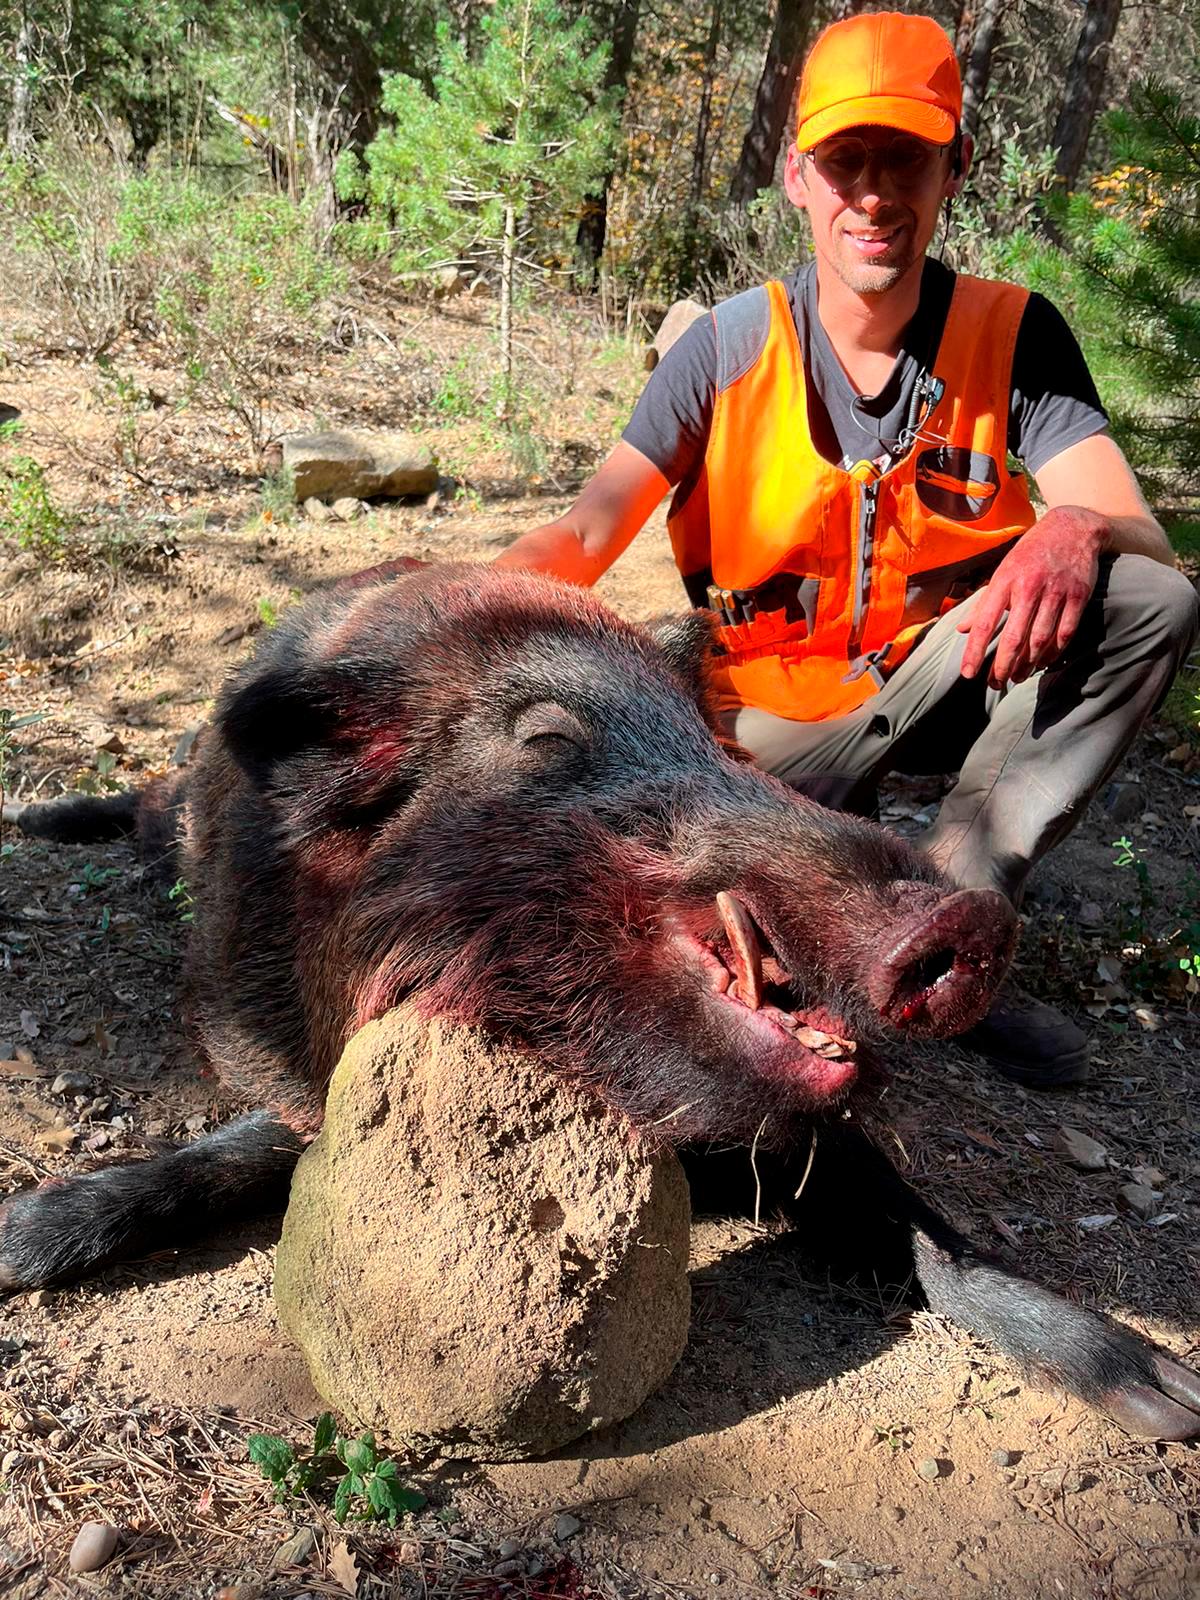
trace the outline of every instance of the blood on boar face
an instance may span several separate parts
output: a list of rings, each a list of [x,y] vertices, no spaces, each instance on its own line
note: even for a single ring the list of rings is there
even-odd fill
[[[347,1035],[404,998],[530,1047],[665,1139],[749,1137],[766,1121],[778,1136],[795,1117],[834,1108],[855,1087],[864,1040],[883,1031],[944,1035],[967,1027],[984,1012],[1011,954],[1016,919],[1004,898],[988,891],[955,891],[926,859],[874,824],[828,812],[721,749],[707,719],[703,684],[710,626],[698,615],[649,631],[621,622],[591,595],[528,574],[445,567],[322,598],[281,625],[222,700],[217,727],[272,822],[262,831],[284,858],[302,929],[295,952],[314,1033],[330,1040],[311,1048],[324,1075]]]

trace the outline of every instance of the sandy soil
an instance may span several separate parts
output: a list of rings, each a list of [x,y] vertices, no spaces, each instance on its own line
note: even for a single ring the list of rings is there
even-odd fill
[[[265,1425],[299,1439],[319,1407],[300,1356],[278,1331],[270,1294],[275,1223],[256,1224],[197,1249],[115,1270],[78,1289],[11,1297],[0,1305],[0,1593],[171,1596],[345,1594],[343,1545],[359,1559],[359,1595],[821,1596],[860,1591],[878,1600],[982,1600],[986,1596],[1175,1600],[1200,1592],[1200,1450],[1139,1444],[1074,1404],[1028,1388],[996,1355],[952,1328],[811,1282],[796,1243],[748,1222],[701,1218],[694,1230],[692,1341],[674,1377],[629,1423],[544,1462],[490,1469],[416,1468],[432,1507],[395,1535],[337,1530],[320,1506],[272,1507],[268,1486],[245,1464],[246,1432]],[[210,425],[175,418],[151,476],[161,489],[121,481],[84,370],[55,362],[22,371],[3,397],[27,411],[26,447],[49,463],[55,488],[99,525],[136,514],[137,535],[114,565],[8,558],[0,568],[0,704],[45,717],[19,734],[9,785],[22,798],[160,771],[268,613],[320,580],[398,553],[483,559],[550,514],[611,435],[637,378],[634,356],[599,362],[594,330],[580,320],[569,327],[575,379],[558,407],[546,481],[522,487],[487,438],[463,424],[431,431],[466,491],[433,507],[381,507],[353,524],[263,520],[248,462],[225,461]],[[1155,901],[1145,917],[1163,935],[1196,900],[1198,764],[1179,725],[1158,724],[1120,774],[1142,786],[1131,819],[1118,823],[1099,806],[1041,873],[1028,906],[1021,969],[1029,985],[1090,1021],[1096,1042],[1093,1082],[1070,1095],[1027,1096],[951,1045],[897,1052],[885,1109],[911,1179],[990,1248],[1003,1248],[1024,1272],[1127,1321],[1186,1359],[1200,1350],[1197,1010],[1179,975],[1138,980],[1130,948],[1134,877],[1114,867],[1111,840],[1124,832],[1145,852]],[[198,1076],[179,1030],[176,979],[187,905],[150,888],[125,845],[62,848],[12,839],[0,870],[0,1173],[8,1189],[194,1135],[228,1115],[215,1084]],[[386,348],[354,349],[281,397],[281,421],[424,422],[410,366],[460,359],[480,334],[470,319],[399,309],[434,352],[393,373]],[[602,592],[625,614],[642,618],[680,603],[660,518],[605,579]],[[120,1524],[120,1552],[96,1578],[71,1578],[65,1552],[87,1518]],[[1149,1224],[1119,1212],[1115,1194],[1139,1164],[1163,1173],[1163,1205]],[[885,797],[885,821],[909,830],[940,791],[937,779],[896,782]],[[1080,1174],[1054,1148],[1062,1124],[1092,1133],[1110,1152],[1107,1171]],[[272,1566],[284,1537],[308,1526],[316,1543],[296,1566]],[[536,321],[527,336],[554,345],[554,327]]]

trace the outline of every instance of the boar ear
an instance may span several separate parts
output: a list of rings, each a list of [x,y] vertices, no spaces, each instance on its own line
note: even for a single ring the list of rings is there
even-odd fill
[[[280,765],[305,749],[322,742],[333,726],[333,712],[321,685],[296,662],[255,671],[242,678],[223,699],[216,716],[217,727],[238,763],[255,782],[267,782]]]
[[[690,694],[706,708],[708,696],[708,671],[715,647],[715,620],[710,612],[695,610],[683,614],[656,619],[646,624],[649,632]]]

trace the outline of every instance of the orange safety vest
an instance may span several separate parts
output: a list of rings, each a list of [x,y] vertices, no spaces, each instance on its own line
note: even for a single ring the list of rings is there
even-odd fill
[[[932,373],[921,380],[926,403],[910,449],[884,469],[864,460],[848,470],[827,461],[813,445],[805,365],[784,285],[778,280],[722,303],[713,313],[718,353],[718,385],[704,464],[693,488],[673,503],[667,519],[674,555],[693,602],[722,614],[715,684],[723,707],[751,705],[794,720],[817,721],[851,712],[873,695],[938,617],[984,584],[1012,543],[1036,521],[1023,476],[1006,468],[1012,357],[1028,291],[959,274]]]

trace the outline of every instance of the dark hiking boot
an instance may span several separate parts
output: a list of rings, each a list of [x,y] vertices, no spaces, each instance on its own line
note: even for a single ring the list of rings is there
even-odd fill
[[[1004,985],[986,1018],[958,1038],[959,1043],[987,1059],[1007,1078],[1032,1090],[1079,1085],[1088,1079],[1090,1047],[1087,1035],[1063,1013],[1040,1001],[1010,982]]]

